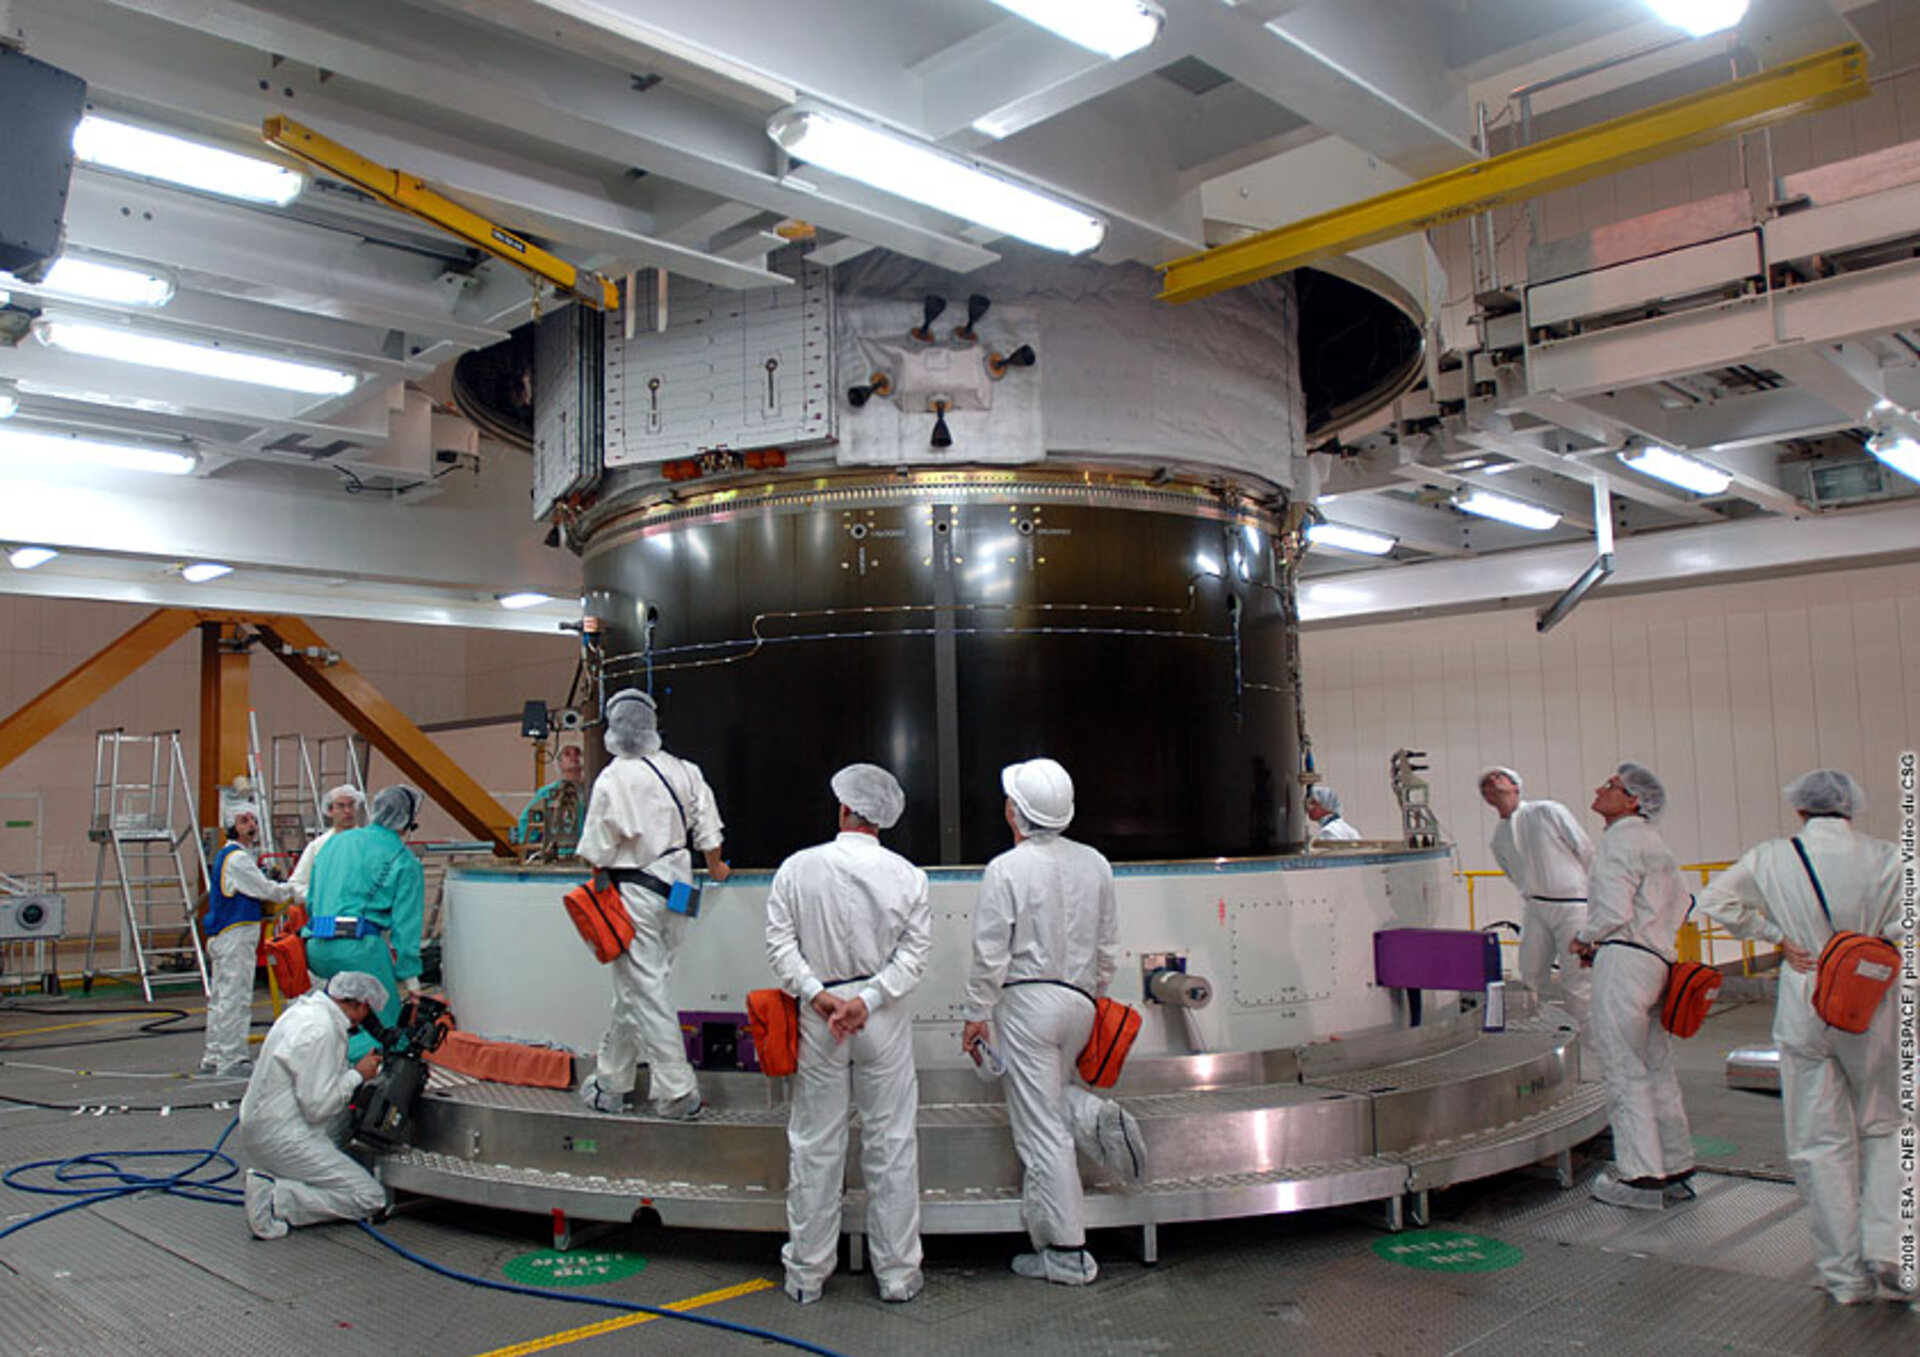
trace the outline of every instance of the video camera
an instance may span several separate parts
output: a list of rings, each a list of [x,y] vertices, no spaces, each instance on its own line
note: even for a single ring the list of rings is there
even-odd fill
[[[383,1053],[380,1073],[354,1091],[350,1104],[354,1135],[381,1150],[398,1149],[410,1138],[414,1109],[428,1077],[426,1055],[438,1048],[453,1024],[450,1008],[443,1001],[424,995],[411,995],[405,1000],[397,1024],[386,1028],[371,1014],[362,1026],[379,1043]]]

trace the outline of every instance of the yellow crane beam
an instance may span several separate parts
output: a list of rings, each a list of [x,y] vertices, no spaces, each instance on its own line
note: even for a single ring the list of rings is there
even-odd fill
[[[289,118],[274,115],[263,122],[263,136],[271,144],[367,192],[391,206],[415,216],[508,263],[544,279],[597,309],[617,310],[618,294],[614,283],[599,273],[580,269],[427,186],[422,179],[371,160]]]
[[[1868,95],[1867,56],[1861,45],[1849,43],[1630,114],[1476,162],[1361,201],[1164,264],[1162,300],[1174,303],[1194,300],[1459,218],[1479,213]]]
[[[189,634],[201,618],[190,609],[159,609],[144,618],[0,722],[0,769],[5,767],[183,637]]]

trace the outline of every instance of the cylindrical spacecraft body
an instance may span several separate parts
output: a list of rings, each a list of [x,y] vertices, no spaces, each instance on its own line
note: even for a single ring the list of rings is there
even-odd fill
[[[606,690],[643,685],[658,697],[668,748],[701,764],[720,801],[732,860],[765,867],[832,832],[831,772],[854,760],[887,765],[907,789],[907,814],[888,842],[917,863],[981,863],[1008,846],[998,769],[1042,753],[1060,760],[1077,779],[1076,833],[1121,861],[1275,854],[1300,845],[1302,824],[1289,805],[1299,758],[1291,596],[1277,548],[1301,426],[1291,289],[1277,282],[1180,309],[1155,303],[1152,271],[1020,258],[964,280],[885,256],[804,284],[826,293],[815,314],[834,442],[795,450],[783,471],[665,483],[656,463],[611,471],[582,527],[587,612],[601,622]],[[609,352],[609,435],[639,442],[675,373],[646,334]],[[776,391],[778,359],[756,360],[751,328],[740,371]],[[1007,363],[1025,345],[1035,363]]]

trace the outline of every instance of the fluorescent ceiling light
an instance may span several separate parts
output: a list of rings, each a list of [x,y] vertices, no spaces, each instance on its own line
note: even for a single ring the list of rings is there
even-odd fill
[[[1397,544],[1397,538],[1335,523],[1316,523],[1307,528],[1306,535],[1309,541],[1315,545],[1331,547],[1347,551],[1376,556],[1387,555]]]
[[[1884,431],[1868,439],[1866,446],[1870,453],[1889,467],[1912,480],[1920,481],[1920,441],[1910,435],[1896,434],[1891,431]]]
[[[1646,447],[1635,453],[1621,452],[1617,456],[1625,465],[1648,476],[1662,480],[1701,495],[1717,495],[1725,492],[1732,482],[1732,478],[1717,468],[1699,460],[1656,445]]]
[[[1531,530],[1542,531],[1552,528],[1560,521],[1560,513],[1473,488],[1453,500],[1456,507],[1464,511]]]
[[[187,582],[197,584],[221,577],[232,572],[233,567],[215,562],[198,562],[184,566],[180,572],[183,579]]]
[[[190,474],[196,467],[196,459],[186,452],[65,435],[10,429],[0,430],[0,456],[28,471],[66,468],[77,465],[178,475]]]
[[[62,256],[51,267],[42,281],[36,284],[0,276],[0,280],[27,291],[76,300],[132,307],[155,307],[165,304],[174,294],[174,284],[169,277],[151,270],[112,265],[74,256]]]
[[[552,601],[552,597],[544,593],[533,591],[523,591],[497,595],[497,601],[501,607],[511,610],[525,609]]]
[[[933,148],[839,115],[799,106],[775,114],[767,125],[770,137],[794,158],[1041,246],[1075,255],[1095,248],[1105,236],[1104,219]]]
[[[84,163],[241,200],[284,206],[300,193],[304,178],[297,172],[274,163],[96,115],[86,115],[76,128],[73,141],[75,156]]]
[[[1648,0],[1649,6],[1658,18],[1697,38],[1733,27],[1741,21],[1749,7],[1749,0]]]
[[[59,553],[51,548],[32,546],[25,546],[13,550],[8,557],[10,563],[15,569],[30,570],[57,557]]]
[[[1075,44],[1110,59],[1117,59],[1149,46],[1157,37],[1166,18],[1159,5],[1143,0],[991,0],[996,5]]]
[[[129,329],[67,321],[50,321],[37,327],[42,342],[79,354],[208,377],[325,396],[342,395],[354,389],[359,377],[341,370],[156,336]]]

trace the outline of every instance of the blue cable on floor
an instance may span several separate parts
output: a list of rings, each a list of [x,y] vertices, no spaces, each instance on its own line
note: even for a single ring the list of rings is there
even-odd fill
[[[99,1152],[19,1164],[0,1176],[6,1186],[28,1193],[74,1199],[0,1229],[0,1239],[62,1214],[126,1196],[157,1191],[198,1201],[231,1206],[243,1206],[243,1190],[222,1185],[240,1173],[239,1165],[221,1149],[239,1123],[235,1117],[210,1149],[150,1150]],[[394,1253],[441,1276],[486,1289],[684,1321],[778,1343],[825,1357],[844,1357],[834,1350],[767,1329],[616,1299],[501,1282],[461,1272],[418,1255],[363,1220],[359,1227]],[[120,1161],[191,1160],[174,1172],[161,1175],[133,1171]],[[52,1170],[53,1185],[27,1182],[25,1176],[40,1170]],[[216,1170],[212,1176],[197,1176],[210,1167]]]
[[[211,1149],[147,1150],[102,1152],[23,1163],[7,1170],[0,1180],[7,1186],[27,1193],[74,1198],[0,1230],[0,1240],[54,1216],[125,1196],[157,1191],[198,1201],[239,1207],[243,1201],[242,1190],[221,1185],[241,1173],[238,1164],[221,1149],[238,1124],[237,1118],[230,1123]],[[133,1171],[120,1161],[190,1160],[175,1172],[159,1175]],[[24,1174],[51,1169],[54,1185],[25,1182]],[[210,1167],[215,1170],[212,1176],[197,1176]]]
[[[703,1316],[604,1297],[553,1290],[493,1280],[464,1273],[434,1262],[407,1249],[366,1222],[359,1222],[360,1228],[398,1255],[439,1275],[486,1289],[680,1320],[762,1339],[826,1357],[844,1357],[834,1350],[773,1331]]]

